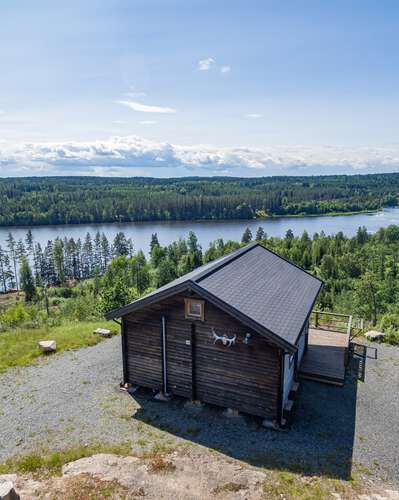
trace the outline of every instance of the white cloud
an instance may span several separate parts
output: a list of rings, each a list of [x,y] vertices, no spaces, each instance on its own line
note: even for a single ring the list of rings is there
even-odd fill
[[[136,101],[130,100],[128,101],[124,100],[120,100],[115,102],[128,107],[135,111],[147,113],[176,113],[176,109],[169,107],[157,106],[151,105],[147,105]]]
[[[133,99],[146,96],[146,93],[141,91],[139,91],[134,87],[136,86],[131,85],[129,88],[129,93],[128,91],[125,95]]]
[[[226,74],[231,72],[231,67],[228,65],[223,65],[225,66],[221,66],[220,71],[222,74]]]
[[[123,125],[127,124],[127,122],[122,120],[115,120],[111,123],[118,125]]]
[[[207,71],[214,65],[216,61],[213,58],[209,57],[204,59],[199,60],[198,65],[198,70],[203,71]]]
[[[58,175],[137,175],[137,171],[150,175],[172,176],[177,175],[211,175],[218,174],[251,176],[270,175],[309,175],[345,173],[395,172],[399,167],[399,146],[383,147],[362,147],[354,148],[334,146],[272,146],[260,148],[222,148],[199,145],[185,146],[163,142],[157,142],[134,136],[112,137],[107,140],[86,142],[30,143],[19,144],[0,143],[0,176]]]
[[[245,115],[248,118],[255,119],[259,119],[263,117],[263,115],[259,113],[250,113]]]
[[[157,123],[156,121],[150,120],[145,120],[138,122],[143,125],[152,125]]]

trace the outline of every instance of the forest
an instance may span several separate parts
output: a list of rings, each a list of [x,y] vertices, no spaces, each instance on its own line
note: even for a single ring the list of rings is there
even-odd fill
[[[2,203],[0,221],[1,226],[115,222],[177,220],[224,219],[251,219],[271,216],[302,215],[317,215],[371,211],[398,204],[399,173],[348,176],[280,177],[246,178],[218,177],[206,178],[172,178],[166,179],[144,178],[54,177],[9,178],[0,179],[0,195]]]
[[[311,236],[306,232],[296,238],[290,229],[283,238],[269,237],[260,226],[254,235],[247,227],[240,242],[217,240],[206,249],[202,249],[195,234],[190,232],[188,237],[166,246],[161,245],[156,234],[152,235],[149,257],[134,247],[134,242],[120,231],[112,242],[103,233],[87,234],[83,241],[70,238],[50,240],[44,248],[34,241],[31,231],[27,232],[25,240],[16,241],[10,231],[5,249],[0,247],[0,287],[3,297],[18,293],[24,294],[12,306],[2,307],[0,301],[0,324],[3,331],[19,327],[37,328],[45,324],[58,325],[65,321],[75,322],[101,319],[105,312],[125,304],[195,268],[252,241],[256,240],[322,279],[325,285],[317,304],[319,310],[353,314],[356,318],[364,318],[369,325],[377,325],[386,332],[388,341],[399,344],[399,226],[388,226],[371,235],[363,226],[358,229],[356,236],[349,238],[340,233],[333,236],[317,233]]]

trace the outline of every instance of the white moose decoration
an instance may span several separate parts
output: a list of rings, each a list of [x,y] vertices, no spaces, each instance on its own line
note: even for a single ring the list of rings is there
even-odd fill
[[[215,345],[217,343],[215,342],[221,341],[224,346],[230,347],[235,344],[236,340],[236,335],[230,338],[225,334],[221,336],[218,336],[216,333],[214,328],[212,326],[212,331],[214,342]]]

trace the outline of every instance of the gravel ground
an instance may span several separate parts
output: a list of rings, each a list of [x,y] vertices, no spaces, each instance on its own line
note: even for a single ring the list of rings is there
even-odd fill
[[[143,390],[133,398],[117,389],[121,376],[120,338],[116,336],[93,347],[51,356],[34,366],[10,370],[0,377],[0,460],[32,450],[66,448],[92,442],[117,443],[130,440],[134,452],[147,450],[155,445],[173,447],[179,444],[191,442],[209,447],[254,465],[325,474],[331,477],[347,479],[352,471],[357,471],[399,486],[399,348],[378,345],[378,360],[367,359],[364,382],[357,380],[355,361],[343,389],[311,382],[303,382],[292,429],[286,432],[271,431],[260,427],[260,420],[251,417],[225,418],[219,408],[206,406],[201,410],[186,408],[184,400],[177,398],[168,403],[154,402],[150,391]]]

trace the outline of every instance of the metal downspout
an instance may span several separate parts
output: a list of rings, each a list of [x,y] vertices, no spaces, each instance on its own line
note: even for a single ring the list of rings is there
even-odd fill
[[[162,356],[163,378],[163,391],[166,396],[168,393],[168,389],[167,368],[167,353],[166,332],[166,320],[165,316],[162,316]]]

